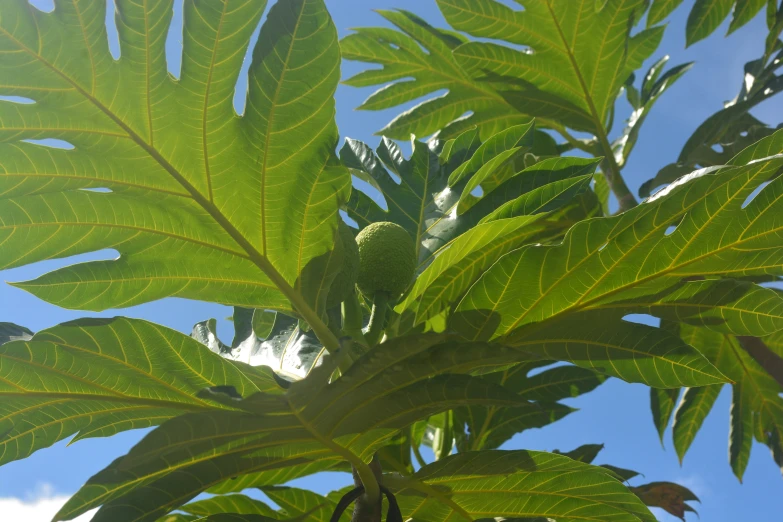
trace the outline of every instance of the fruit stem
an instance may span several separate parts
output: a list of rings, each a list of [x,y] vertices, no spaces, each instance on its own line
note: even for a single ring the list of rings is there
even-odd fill
[[[343,331],[344,335],[350,336],[357,342],[363,345],[367,344],[362,330],[363,324],[363,311],[359,301],[357,293],[354,290],[342,304],[343,322]]]
[[[369,346],[372,347],[376,345],[380,339],[384,329],[389,299],[388,293],[380,291],[375,294],[369,323],[365,334],[365,338]]]

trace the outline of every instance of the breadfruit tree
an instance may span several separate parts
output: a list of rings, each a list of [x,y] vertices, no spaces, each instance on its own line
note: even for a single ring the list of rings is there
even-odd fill
[[[636,471],[593,463],[602,445],[589,443],[566,453],[500,449],[515,434],[554,423],[574,411],[561,401],[590,392],[610,378],[650,386],[654,422],[661,436],[672,418],[675,452],[683,458],[723,385],[733,388],[729,464],[741,480],[754,440],[768,446],[777,465],[783,468],[783,294],[774,284],[783,274],[783,134],[749,114],[753,107],[781,90],[783,10],[771,2],[695,2],[687,24],[689,44],[706,37],[729,15],[736,30],[764,8],[770,32],[762,56],[745,66],[739,96],[702,123],[673,162],[642,187],[640,204],[622,174],[652,105],[688,71],[690,63],[667,68],[667,57],[639,70],[657,51],[675,2],[635,0],[518,0],[518,10],[496,0],[435,0],[450,28],[439,28],[404,10],[380,11],[384,26],[357,28],[341,40],[323,0],[279,0],[267,10],[266,0],[116,0],[108,27],[105,1],[56,0],[53,12],[44,12],[22,0],[6,0],[0,11],[0,270],[112,248],[118,257],[75,263],[13,285],[59,307],[100,312],[175,297],[232,305],[235,336],[229,344],[219,339],[215,320],[197,321],[190,336],[138,318],[81,319],[38,331],[0,322],[0,465],[24,458],[61,440],[83,440],[146,427],[146,437],[88,481],[54,518],[67,521],[97,508],[93,521],[440,521],[489,519],[634,522],[655,520],[651,506],[684,518],[696,496],[674,482],[641,483]],[[383,110],[425,98],[383,127],[377,149],[349,137],[339,149],[334,97],[343,58],[373,65],[343,83],[379,87],[359,108]],[[355,486],[323,496],[284,484],[323,470],[352,474]],[[167,70],[167,36],[181,29],[181,70],[176,78]],[[620,134],[611,132],[622,95],[634,110]],[[235,88],[248,81],[244,112],[234,110]],[[628,314],[647,314],[660,320],[660,327],[626,321]],[[110,24],[116,25],[118,57],[110,52]],[[173,8],[182,4],[181,28],[172,25]],[[276,507],[247,494],[259,488]],[[394,140],[411,140],[410,155]]]

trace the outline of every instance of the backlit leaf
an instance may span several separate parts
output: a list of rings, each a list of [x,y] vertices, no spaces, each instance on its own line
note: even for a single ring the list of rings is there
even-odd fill
[[[729,460],[735,474],[741,481],[748,463],[754,438],[771,449],[775,462],[783,471],[783,462],[780,457],[780,435],[783,431],[783,387],[739,345],[737,338],[702,328],[680,325],[680,337],[699,350],[732,381],[732,400],[730,414]],[[684,455],[713,403],[720,389],[708,388],[693,396],[686,403],[687,393],[678,409],[677,416],[683,419],[684,425],[679,429],[675,418],[675,442],[681,459]]]
[[[118,318],[75,321],[39,332],[29,341],[18,340],[4,344],[0,350],[0,431],[6,435],[0,440],[0,463],[26,457],[35,451],[75,434],[77,439],[110,435],[130,429],[153,426],[186,412],[206,412],[225,409],[218,404],[195,397],[198,392],[208,386],[229,385],[245,395],[260,389],[235,366],[207,350],[194,340],[168,329],[145,321]]]
[[[676,402],[681,390],[676,388],[670,389],[662,389],[650,388],[650,394],[651,408],[653,416],[653,420],[662,444],[665,431],[673,413]]]
[[[339,202],[348,198],[350,175],[339,165],[333,150],[337,138],[333,96],[339,77],[340,58],[336,31],[321,0],[281,0],[271,9],[252,54],[246,109],[238,118],[231,102],[245,51],[267,1],[217,2],[199,0],[185,3],[181,78],[175,79],[166,72],[165,43],[174,0],[141,3],[119,0],[116,4],[120,51],[118,62],[110,56],[104,23],[105,2],[65,2],[49,15],[18,1],[3,2],[0,12],[0,45],[4,50],[0,73],[5,79],[2,94],[30,97],[35,104],[0,103],[0,151],[5,163],[0,182],[0,267],[5,268],[109,248],[119,251],[118,259],[80,263],[17,285],[58,306],[94,310],[130,306],[170,296],[312,314],[320,312],[325,296],[312,281],[328,282],[334,275],[331,256]],[[74,145],[72,150],[47,148],[20,140],[54,137]]]
[[[575,461],[564,456],[543,452],[490,450],[481,452],[467,452],[451,456],[424,467],[415,474],[410,486],[396,493],[404,515],[415,511],[417,518],[434,522],[449,520],[469,520],[499,517],[507,518],[546,517],[569,522],[580,520],[651,521],[655,519],[637,497],[633,494],[606,469]]]
[[[675,411],[672,426],[674,446],[680,460],[682,460],[694,439],[707,415],[711,410],[722,388],[722,385],[712,385],[696,388],[686,388]]]
[[[256,483],[262,480],[259,474],[295,467],[294,476],[329,468],[339,460],[367,458],[400,430],[418,419],[463,405],[492,405],[532,411],[536,408],[525,399],[490,381],[468,375],[477,368],[504,365],[527,358],[524,352],[487,344],[454,342],[443,336],[429,334],[395,339],[380,345],[368,353],[338,379],[328,384],[325,379],[331,373],[328,367],[319,367],[305,379],[292,383],[284,393],[255,393],[240,399],[217,388],[199,395],[210,397],[241,411],[226,410],[183,415],[172,419],[150,433],[126,455],[93,477],[60,511],[57,519],[64,520],[102,505],[94,520],[119,522],[129,520],[127,506],[132,505],[140,520],[153,520],[178,507],[206,489],[214,487],[231,490],[229,478],[251,473]]]

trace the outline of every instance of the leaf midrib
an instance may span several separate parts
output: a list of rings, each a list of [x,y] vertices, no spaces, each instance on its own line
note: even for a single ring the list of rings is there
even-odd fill
[[[602,122],[594,103],[590,92],[574,55],[567,40],[557,17],[552,9],[551,0],[544,0],[548,11],[559,36],[563,44],[563,48],[572,66],[589,109],[591,118],[595,127],[595,132],[601,142],[605,142],[608,146],[608,139],[605,134]],[[604,149],[610,151],[611,147],[604,147]]]
[[[106,228],[139,231],[153,235],[160,235],[172,239],[194,244],[230,254],[237,257],[250,260],[249,256],[235,250],[185,236],[140,226],[124,225],[108,223],[74,222],[66,221],[58,222],[44,223],[36,222],[24,224],[4,225],[0,225],[0,230],[11,230],[27,228],[59,227],[66,226],[77,227]],[[25,257],[30,252],[24,252],[21,257]]]

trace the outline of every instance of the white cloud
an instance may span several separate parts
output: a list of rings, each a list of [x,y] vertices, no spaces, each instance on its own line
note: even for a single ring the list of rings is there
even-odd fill
[[[41,484],[34,493],[28,493],[25,498],[11,497],[0,497],[0,512],[3,520],[10,522],[50,522],[54,516],[69,498],[69,496],[56,494],[50,484]],[[73,519],[73,522],[88,522],[96,511],[92,511]]]
[[[679,477],[672,482],[674,482],[683,486],[689,489],[698,497],[702,500],[712,494],[712,490],[708,482],[701,475],[694,474],[687,476]]]

